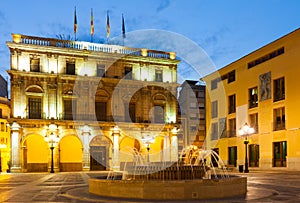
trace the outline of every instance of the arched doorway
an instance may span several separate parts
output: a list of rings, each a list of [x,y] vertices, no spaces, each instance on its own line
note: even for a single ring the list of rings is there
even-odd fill
[[[48,170],[48,163],[49,159],[50,151],[48,144],[45,142],[43,136],[35,134],[26,137],[23,143],[22,148],[23,161],[22,166],[24,172],[47,172]]]
[[[60,171],[64,172],[67,171],[81,171],[82,169],[82,144],[78,137],[71,135],[67,136],[64,136],[61,140],[59,144],[59,165]]]
[[[90,169],[91,171],[100,170],[107,170],[105,169],[109,168],[109,151],[110,143],[109,139],[102,135],[98,136],[96,136],[91,140],[90,145]]]

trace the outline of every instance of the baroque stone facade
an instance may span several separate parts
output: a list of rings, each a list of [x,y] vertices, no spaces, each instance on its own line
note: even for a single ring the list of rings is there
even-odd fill
[[[138,49],[121,46],[62,40],[13,34],[13,42],[7,42],[11,55],[11,68],[8,72],[11,79],[11,106],[12,116],[10,120],[10,125],[12,144],[12,171],[20,172],[56,170],[61,171],[120,169],[125,162],[133,161],[132,153],[136,151],[144,158],[154,162],[169,161],[176,161],[178,157],[178,148],[176,132],[177,122],[177,66],[178,62],[175,53],[143,49]],[[146,138],[151,138],[152,144],[145,142]]]

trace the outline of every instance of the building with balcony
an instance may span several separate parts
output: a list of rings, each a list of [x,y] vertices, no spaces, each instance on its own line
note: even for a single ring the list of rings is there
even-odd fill
[[[172,128],[177,127],[177,67],[178,61],[174,52],[169,52],[125,47],[121,46],[75,41],[70,41],[13,34],[13,40],[6,43],[10,51],[11,68],[8,72],[11,79],[11,112],[10,125],[12,144],[12,172],[48,171],[52,165],[55,171],[67,171],[121,169],[125,162],[135,161],[133,155],[136,151],[144,158],[148,155],[151,162],[172,161],[177,161],[178,155],[178,148],[176,132]],[[151,144],[143,141],[152,139]]]
[[[0,172],[4,172],[9,170],[10,166],[10,130],[8,126],[8,120],[10,117],[10,103],[7,97],[0,97]],[[7,91],[7,87],[6,85],[6,89]]]
[[[179,104],[179,112],[178,121],[181,123],[182,127],[178,134],[179,150],[180,151],[185,148],[191,145],[197,146],[198,148],[202,148],[206,135],[205,109],[205,85],[200,83],[199,81],[189,80],[185,80],[182,85],[181,83],[178,100]]]
[[[262,47],[203,78],[207,85],[206,110],[207,126],[208,132],[206,142],[207,148],[214,149],[227,164],[236,166],[245,164],[245,158],[249,161],[250,171],[253,166],[260,169],[299,169],[300,165],[300,150],[299,146],[300,138],[300,122],[299,118],[300,110],[300,101],[298,88],[300,84],[298,73],[300,74],[300,62],[298,57],[300,53],[300,28]],[[245,123],[254,128],[255,133],[245,136],[239,136],[239,130]],[[250,144],[243,144],[246,137]],[[246,148],[247,146],[248,156],[246,157]]]

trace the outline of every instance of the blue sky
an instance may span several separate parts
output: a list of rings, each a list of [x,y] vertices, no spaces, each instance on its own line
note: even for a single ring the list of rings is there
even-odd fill
[[[6,41],[11,41],[11,33],[55,38],[59,34],[73,37],[74,6],[77,10],[78,29],[77,38],[81,41],[90,41],[90,11],[93,7],[95,30],[94,42],[104,42],[106,35],[106,12],[109,11],[112,38],[121,34],[121,15],[124,14],[125,20],[126,32],[132,32],[150,29],[167,31],[180,35],[193,42],[205,52],[218,69],[296,29],[300,26],[300,1],[296,0],[227,0],[159,0],[144,1],[140,0],[129,0],[125,1],[107,0],[66,1],[58,0],[33,0],[23,1],[12,0],[1,2],[0,11],[0,74],[7,76],[6,71],[9,67],[9,51],[5,44]],[[135,46],[144,47],[142,43]],[[154,40],[153,44],[160,44]],[[196,78],[185,78],[188,79],[198,79]]]

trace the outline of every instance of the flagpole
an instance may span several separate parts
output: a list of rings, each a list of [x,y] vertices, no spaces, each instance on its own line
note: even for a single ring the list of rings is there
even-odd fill
[[[124,41],[126,36],[125,31],[125,23],[123,13],[122,14],[122,37],[123,47],[124,45]]]

